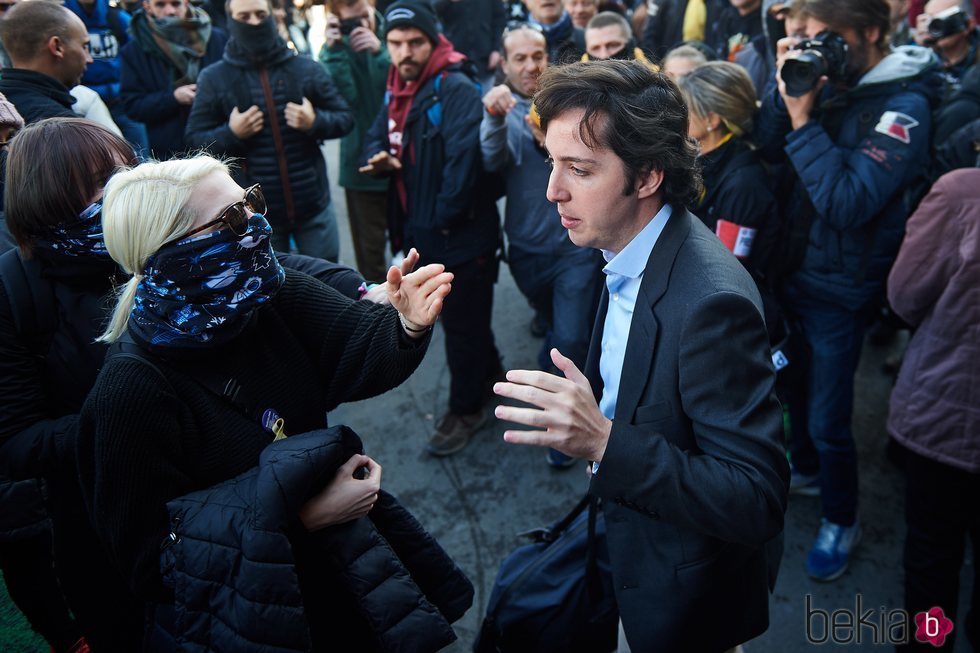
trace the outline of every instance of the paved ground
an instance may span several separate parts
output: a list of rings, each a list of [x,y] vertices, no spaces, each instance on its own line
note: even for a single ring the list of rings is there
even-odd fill
[[[502,439],[504,425],[495,421],[481,431],[470,446],[450,459],[434,459],[422,449],[446,403],[448,382],[441,332],[437,327],[430,350],[419,371],[402,386],[380,398],[343,406],[331,415],[332,423],[348,423],[363,437],[368,451],[384,466],[383,481],[452,554],[477,587],[474,606],[456,626],[460,642],[446,650],[454,653],[469,650],[481,621],[499,562],[518,544],[515,533],[552,522],[565,513],[586,490],[587,478],[582,467],[557,472],[546,465],[544,450],[505,444]],[[883,426],[891,380],[880,371],[888,349],[867,347],[859,373],[854,424],[861,464],[862,519],[866,536],[848,573],[832,585],[812,583],[803,572],[803,561],[819,521],[818,499],[792,497],[786,520],[786,548],[776,592],[771,603],[771,626],[768,632],[745,648],[751,653],[792,653],[809,649],[804,616],[805,596],[810,595],[812,607],[823,610],[854,609],[858,595],[864,610],[871,609],[877,622],[886,611],[901,607],[901,548],[904,535],[902,511],[903,478],[885,457],[887,438]],[[532,314],[504,267],[496,291],[493,325],[506,368],[533,367],[540,341],[530,338],[527,326]],[[353,260],[341,191],[334,187],[342,235],[342,258]],[[890,650],[871,641],[872,632],[864,628],[860,645],[833,646],[833,650]],[[0,641],[0,651],[30,651],[42,649]],[[10,619],[0,607],[0,631]],[[970,650],[961,637],[955,650],[960,653]],[[336,147],[328,147],[328,161],[336,161]],[[965,567],[963,579],[972,578],[972,566]]]

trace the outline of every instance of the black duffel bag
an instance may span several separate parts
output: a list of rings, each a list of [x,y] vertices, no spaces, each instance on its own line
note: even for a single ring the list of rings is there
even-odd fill
[[[586,495],[569,514],[551,526],[520,534],[532,539],[533,543],[519,547],[506,558],[501,565],[489,600],[487,612],[474,648],[475,653],[607,653],[616,649],[618,613],[615,602],[603,519],[595,499]]]

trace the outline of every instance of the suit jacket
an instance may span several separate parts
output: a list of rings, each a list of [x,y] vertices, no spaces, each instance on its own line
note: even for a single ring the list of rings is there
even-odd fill
[[[675,209],[647,262],[631,323],[609,444],[589,490],[602,499],[616,596],[626,635],[633,651],[712,653],[730,648],[762,633],[768,626],[768,598],[778,567],[790,472],[783,448],[782,412],[773,392],[774,379],[760,297],[750,276],[713,233],[686,210]],[[603,390],[598,365],[608,294],[604,292],[585,371],[598,398]]]

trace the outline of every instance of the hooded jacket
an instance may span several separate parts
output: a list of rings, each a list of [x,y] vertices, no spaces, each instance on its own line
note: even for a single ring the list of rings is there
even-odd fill
[[[909,221],[906,236],[888,280],[888,298],[895,312],[916,328],[908,347],[891,399],[887,425],[889,433],[903,445],[920,455],[974,475],[980,474],[980,371],[977,362],[980,358],[980,302],[976,301],[980,278],[980,170],[973,168],[954,171],[940,178]]]
[[[928,160],[932,108],[939,96],[938,62],[930,50],[909,45],[893,51],[852,86],[842,89],[826,86],[807,124],[793,131],[785,105],[773,80],[762,103],[754,139],[770,161],[787,159],[795,176],[785,215],[792,217],[806,214],[803,197],[808,198],[814,208],[803,264],[788,280],[809,296],[857,311],[879,296],[902,239],[910,205],[905,192],[924,176]]]
[[[298,56],[279,39],[258,61],[253,60],[235,37],[235,29],[242,29],[232,21],[230,25],[231,35],[221,60],[202,71],[198,79],[198,87],[185,132],[186,146],[191,149],[205,148],[218,155],[243,157],[244,161],[235,178],[243,186],[261,183],[269,207],[268,218],[273,227],[289,225],[307,220],[324,210],[329,201],[329,186],[324,158],[320,150],[322,141],[346,135],[354,126],[354,114],[322,66],[308,58]],[[240,139],[230,130],[229,119],[233,107],[243,112],[257,105],[265,116],[262,131],[244,140]],[[316,113],[312,129],[306,133],[286,125],[285,109],[288,102],[300,104],[304,97],[310,99]]]
[[[365,136],[384,100],[387,76],[391,61],[384,43],[384,17],[376,10],[375,15],[376,26],[375,35],[383,42],[377,54],[368,51],[354,52],[349,45],[349,37],[344,37],[343,42],[330,49],[325,44],[319,55],[319,61],[324,66],[344,98],[355,111],[354,129],[340,140],[340,155],[339,185],[347,189],[358,191],[385,192],[388,180],[375,178],[358,172]]]

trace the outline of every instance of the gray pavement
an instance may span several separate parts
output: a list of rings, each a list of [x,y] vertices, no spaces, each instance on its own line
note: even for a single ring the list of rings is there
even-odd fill
[[[381,397],[342,406],[331,414],[331,423],[348,423],[363,439],[368,452],[383,466],[383,485],[404,503],[457,561],[476,587],[474,606],[455,626],[460,640],[446,651],[469,651],[481,623],[497,569],[503,558],[522,542],[515,537],[518,532],[550,523],[562,516],[588,488],[584,465],[557,472],[546,465],[544,449],[506,444],[501,437],[506,425],[493,419],[464,450],[451,458],[437,459],[425,454],[424,445],[446,407],[449,386],[441,330],[437,325],[429,352],[419,370],[405,384]],[[811,607],[829,612],[842,608],[853,612],[859,595],[862,612],[873,611],[872,622],[889,624],[887,612],[902,607],[901,557],[904,534],[903,502],[904,480],[898,469],[886,459],[887,436],[883,428],[891,380],[881,369],[890,348],[866,347],[858,374],[854,430],[858,442],[861,480],[861,516],[865,535],[848,572],[834,583],[822,584],[807,579],[802,565],[820,521],[819,499],[793,496],[786,516],[785,553],[776,590],[770,604],[770,629],[745,647],[748,653],[791,653],[818,647],[806,638],[805,600],[809,594]],[[506,369],[534,368],[540,341],[530,337],[528,326],[532,313],[504,265],[495,292],[493,327]],[[860,631],[861,641],[845,645],[828,644],[822,648],[846,651],[893,650],[890,646],[873,641],[873,632],[867,627],[853,630],[855,639]],[[333,186],[342,239],[342,260],[354,264],[342,192]],[[964,567],[960,606],[966,606],[974,560]],[[331,176],[335,180],[336,146],[326,146]],[[962,636],[956,646],[957,653],[970,651]],[[819,617],[812,619],[815,637],[822,623]]]

